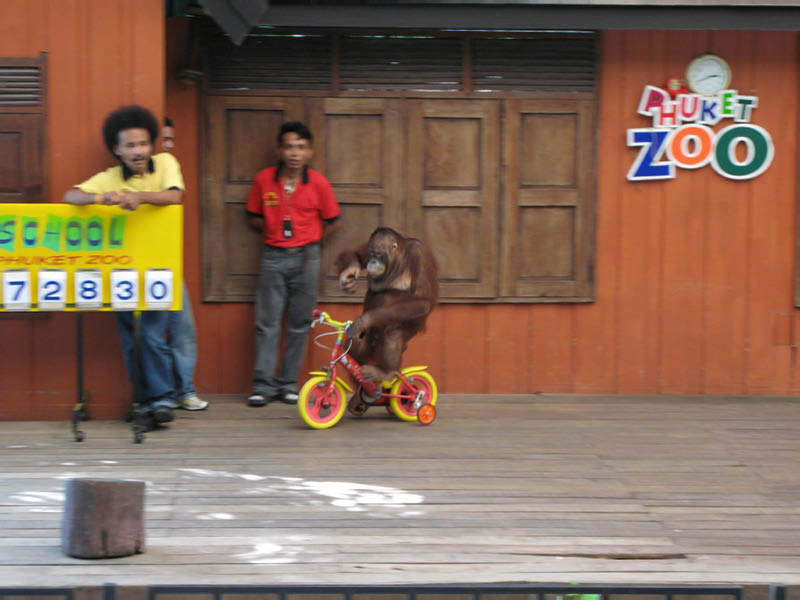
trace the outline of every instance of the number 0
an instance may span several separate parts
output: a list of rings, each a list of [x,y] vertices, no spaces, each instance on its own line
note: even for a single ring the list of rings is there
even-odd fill
[[[151,295],[154,299],[159,300],[163,299],[167,295],[168,289],[166,284],[162,281],[156,281],[151,284],[150,291]]]

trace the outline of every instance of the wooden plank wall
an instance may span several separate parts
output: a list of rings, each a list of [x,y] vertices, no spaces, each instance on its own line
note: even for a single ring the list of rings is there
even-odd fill
[[[413,342],[405,363],[429,363],[443,391],[467,393],[530,393],[541,392],[648,394],[797,394],[799,389],[795,331],[798,316],[792,304],[794,263],[797,144],[797,34],[781,32],[677,31],[609,31],[603,37],[598,121],[596,303],[584,305],[445,305],[433,314],[426,338]],[[709,167],[691,171],[680,169],[674,181],[630,183],[624,178],[637,152],[625,145],[625,130],[650,124],[635,112],[644,84],[662,85],[667,76],[681,76],[693,56],[714,51],[730,61],[734,89],[760,97],[752,121],[770,131],[775,145],[775,160],[766,174],[745,183],[722,178]]]
[[[604,73],[601,90],[598,204],[597,304],[584,312],[600,329],[596,337],[584,329],[582,318],[576,317],[577,344],[574,353],[579,363],[569,387],[578,392],[590,387],[598,370],[607,370],[604,385],[611,391],[638,393],[784,394],[797,392],[797,364],[791,336],[796,313],[792,307],[795,224],[797,145],[797,35],[790,33],[761,32],[610,32],[604,37]],[[771,133],[775,146],[775,161],[764,175],[748,182],[728,181],[707,168],[680,172],[674,181],[630,184],[622,179],[632,160],[632,149],[625,148],[622,133],[631,126],[648,126],[634,111],[644,83],[661,83],[668,75],[680,75],[693,55],[711,51],[726,56],[732,68],[734,89],[760,97],[753,121]],[[605,357],[590,350],[591,362],[584,359],[582,350],[610,337],[613,341]]]
[[[404,363],[429,365],[443,393],[781,394],[798,394],[800,383],[794,344],[797,314],[792,306],[797,158],[798,39],[793,32],[610,31],[603,34],[598,118],[596,303],[579,305],[443,305],[432,314],[427,333],[412,342]],[[178,127],[177,150],[189,188],[186,197],[186,275],[197,322],[200,353],[196,382],[201,393],[247,393],[254,345],[251,304],[202,304],[200,289],[202,106],[198,88],[177,83],[172,75],[185,59],[187,23],[169,20],[166,66],[158,61],[164,47],[161,28],[144,25],[147,18],[162,23],[160,2],[149,0],[135,15],[121,2],[11,1],[0,20],[0,55],[18,56],[51,50],[50,200],[57,200],[64,188],[108,163],[96,132],[105,113],[121,102],[138,101],[159,109],[166,88],[166,110]],[[747,183],[720,178],[709,166],[695,171],[680,170],[675,181],[630,184],[624,177],[637,151],[624,145],[626,128],[649,126],[635,111],[643,86],[683,72],[690,58],[707,50],[724,55],[733,69],[733,86],[741,92],[760,96],[753,122],[768,129],[775,143],[775,160],[767,173]],[[0,320],[0,338],[18,340],[16,349],[0,343],[0,419],[64,418],[74,395],[73,315],[55,315],[46,320]],[[94,394],[94,417],[115,419],[123,413],[128,395],[111,315],[87,315],[87,384]],[[313,347],[302,372],[321,366],[326,353]],[[102,43],[110,29],[96,24],[116,22],[128,38],[120,45],[118,35]],[[327,306],[338,318],[357,316],[357,306]],[[135,70],[133,78],[126,75],[120,64]]]
[[[4,0],[0,5],[0,57],[36,56],[47,51],[48,70],[47,158],[50,177],[47,196],[51,202],[59,202],[66,189],[113,163],[102,141],[101,124],[107,113],[121,105],[138,103],[149,107],[158,115],[163,113],[164,85],[164,30],[163,1],[145,0],[133,3],[122,0]],[[75,314],[55,314],[35,316],[0,316],[0,419],[61,419],[70,410],[76,395]],[[129,397],[113,315],[95,313],[84,316],[87,383],[97,400],[92,414],[100,418],[120,417]]]

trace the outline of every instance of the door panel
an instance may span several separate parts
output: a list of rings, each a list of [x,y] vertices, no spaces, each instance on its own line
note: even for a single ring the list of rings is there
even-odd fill
[[[366,241],[373,230],[379,226],[389,226],[403,231],[405,227],[405,216],[402,205],[404,197],[405,156],[404,105],[401,99],[363,98],[324,98],[310,100],[311,127],[315,137],[315,166],[330,180],[341,208],[341,229],[323,247],[320,299],[343,301],[361,301],[365,289],[363,281],[354,296],[340,292],[334,261],[341,250],[354,247]]]
[[[559,299],[577,301],[592,300],[592,256],[594,219],[593,174],[593,105],[591,101],[573,100],[507,100],[506,104],[504,160],[506,165],[504,233],[502,246],[501,289],[505,297],[535,297],[551,301]]]
[[[497,212],[499,157],[499,110],[497,101],[449,100],[410,100],[408,132],[408,235],[422,238],[434,251],[440,266],[441,298],[488,298],[496,296],[497,271],[495,267],[497,260]]]
[[[276,163],[276,137],[281,124],[286,121],[303,119],[304,106],[302,98],[258,98],[210,96],[208,100],[208,135],[207,139],[204,219],[206,223],[203,242],[204,260],[207,275],[204,279],[205,300],[239,301],[252,299],[259,268],[259,260],[262,244],[262,236],[248,227],[245,216],[245,203],[254,178],[258,171]]]

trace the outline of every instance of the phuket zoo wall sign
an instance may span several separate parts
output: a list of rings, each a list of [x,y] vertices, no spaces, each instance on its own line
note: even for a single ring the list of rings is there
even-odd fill
[[[676,177],[676,166],[685,169],[696,169],[710,165],[721,176],[736,180],[748,180],[760,175],[772,164],[774,148],[770,134],[763,128],[750,122],[758,103],[757,96],[741,95],[734,89],[729,89],[731,71],[724,59],[711,53],[694,58],[687,68],[686,79],[689,89],[677,78],[668,79],[664,89],[650,85],[645,86],[639,102],[638,113],[652,119],[652,127],[627,129],[627,145],[641,148],[628,172],[627,179],[633,181],[671,179]],[[731,120],[729,124],[716,131],[711,128],[724,120]]]

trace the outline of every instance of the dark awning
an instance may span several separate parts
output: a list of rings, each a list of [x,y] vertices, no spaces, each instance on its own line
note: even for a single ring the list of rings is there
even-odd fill
[[[252,28],[259,24],[261,18],[266,12],[268,8],[268,0],[198,0],[203,8],[205,13],[214,19],[235,44],[240,45]]]
[[[448,0],[308,0],[301,2],[294,0],[273,0],[268,11],[261,17],[261,25],[277,27],[305,27],[423,29],[554,29],[559,30],[582,29],[673,29],[800,30],[800,3],[796,0],[740,0],[732,2],[723,0],[594,0],[590,2],[575,0],[475,0],[468,2]]]

